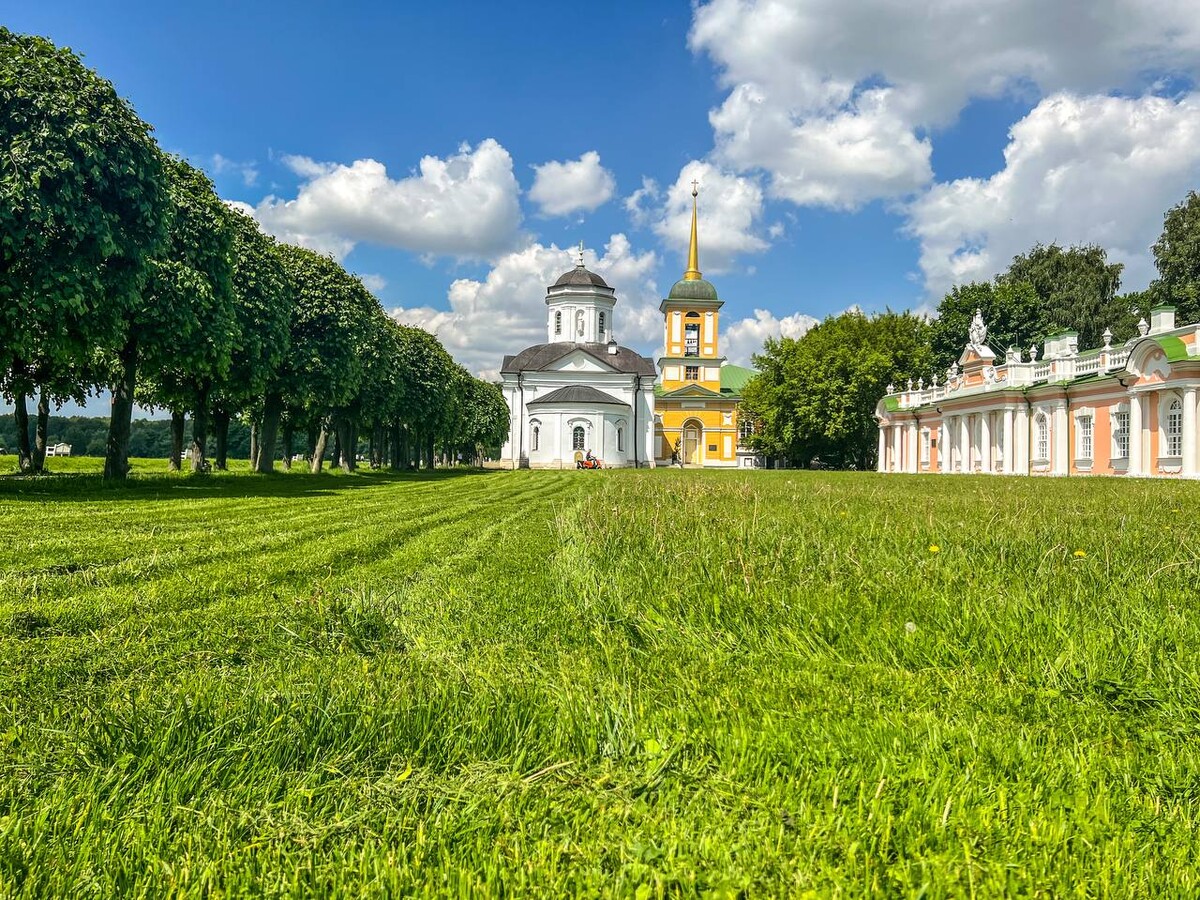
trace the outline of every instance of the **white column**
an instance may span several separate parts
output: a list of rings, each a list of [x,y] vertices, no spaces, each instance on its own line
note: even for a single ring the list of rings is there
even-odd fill
[[[981,412],[980,417],[980,454],[981,470],[986,473],[991,472],[993,455],[991,429],[989,412]]]
[[[1063,399],[1056,402],[1055,406],[1053,430],[1051,435],[1053,443],[1053,472],[1058,475],[1068,475],[1070,471],[1070,441],[1071,437],[1067,405],[1067,401]]]
[[[971,442],[969,426],[969,415],[959,415],[959,440],[960,448],[959,453],[960,471],[965,472],[971,472]]]
[[[1014,439],[1015,449],[1012,470],[1015,474],[1028,475],[1029,467],[1029,418],[1028,407],[1025,402],[1021,402],[1015,411],[1014,432]]]
[[[1015,448],[1014,433],[1014,410],[1010,407],[1006,407],[1003,412],[1003,433],[1002,438],[1003,468],[1004,474],[1011,474],[1015,471],[1014,466],[1014,452]]]
[[[893,426],[892,431],[892,456],[890,470],[894,472],[898,472],[902,471],[901,464],[902,463],[901,456],[902,452],[901,443],[901,429],[898,424]]]
[[[1130,400],[1129,433],[1129,458],[1127,471],[1129,475],[1141,475],[1143,468],[1143,437],[1142,433],[1143,425],[1143,396],[1139,394],[1133,394]]]
[[[1184,477],[1194,477],[1197,472],[1197,436],[1196,405],[1197,391],[1193,386],[1184,389],[1182,420],[1183,432],[1182,454],[1182,473]]]
[[[909,442],[908,440],[909,457],[907,470],[911,473],[915,473],[919,472],[919,456],[920,452],[919,443],[919,423],[913,422],[908,427]]]
[[[937,460],[937,472],[944,474],[948,471],[947,442],[948,431],[945,417],[939,422],[938,433]]]
[[[887,472],[887,454],[886,427],[885,423],[880,423],[879,428],[877,470],[879,472]]]

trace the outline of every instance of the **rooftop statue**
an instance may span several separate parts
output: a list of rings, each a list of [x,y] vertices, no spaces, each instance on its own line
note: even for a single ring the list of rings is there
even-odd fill
[[[973,319],[969,327],[969,342],[971,346],[978,347],[982,347],[986,344],[987,330],[981,314],[981,309],[977,308]]]

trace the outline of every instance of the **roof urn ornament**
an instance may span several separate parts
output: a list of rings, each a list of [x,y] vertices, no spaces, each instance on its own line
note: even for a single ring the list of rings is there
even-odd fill
[[[1036,344],[1031,345],[1029,352],[1031,362],[1036,362],[1038,355],[1038,348]]]
[[[1147,335],[1149,331],[1149,325],[1144,316],[1137,322],[1138,335],[1143,337]]]
[[[1106,328],[1102,335],[1104,342],[1103,349],[1107,350],[1111,350],[1111,343],[1113,336],[1111,329],[1106,327]]]
[[[924,390],[924,380],[923,376],[919,376],[917,383],[917,390]]]
[[[907,381],[907,390],[911,392],[913,390],[914,384],[913,379],[909,378]]]
[[[931,386],[935,389],[938,385],[938,376],[936,372],[931,376]]]
[[[974,316],[968,330],[970,345],[974,347],[984,347],[987,337],[987,329],[982,317],[981,309],[977,308]]]
[[[886,387],[886,394],[890,395],[895,393],[894,383],[889,382]]]

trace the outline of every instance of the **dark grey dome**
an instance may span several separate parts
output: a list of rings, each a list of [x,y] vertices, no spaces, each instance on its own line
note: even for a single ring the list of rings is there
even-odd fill
[[[611,290],[610,286],[598,275],[581,266],[576,267],[560,276],[552,287],[577,286],[593,286]]]
[[[689,280],[684,279],[675,283],[668,295],[668,300],[687,300],[718,301],[717,289],[709,282],[701,279]]]

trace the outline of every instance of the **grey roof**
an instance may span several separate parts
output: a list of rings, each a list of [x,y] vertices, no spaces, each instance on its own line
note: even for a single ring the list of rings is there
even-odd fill
[[[584,266],[579,265],[559,277],[552,287],[575,286],[595,286],[611,290],[610,286],[598,275],[588,270]]]
[[[577,350],[581,350],[616,371],[656,377],[657,371],[651,360],[626,347],[617,347],[616,354],[610,354],[606,343],[589,343],[557,342],[534,345],[513,356],[505,356],[501,368],[501,373],[515,373],[527,371],[545,371],[565,356]]]
[[[600,404],[617,405],[629,408],[628,404],[610,395],[590,386],[572,385],[555,390],[535,400],[529,402],[529,406],[544,404],[568,404],[577,403],[593,405]]]

